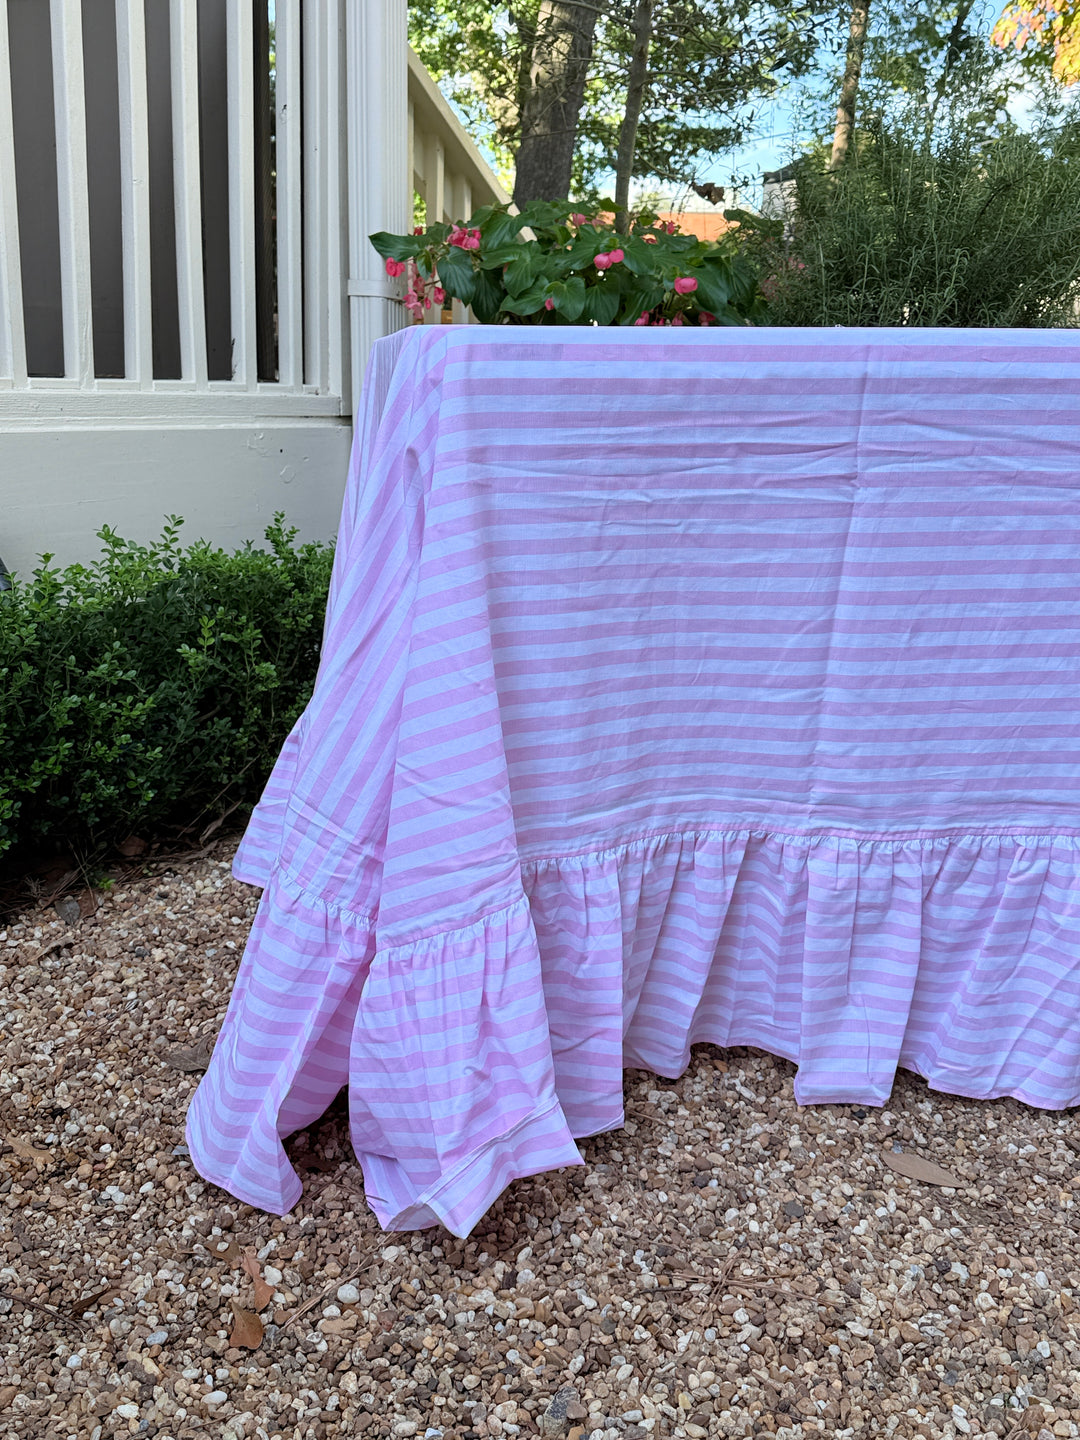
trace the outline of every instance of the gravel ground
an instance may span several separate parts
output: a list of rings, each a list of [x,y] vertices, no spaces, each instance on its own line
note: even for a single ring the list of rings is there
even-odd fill
[[[288,1143],[306,1182],[303,1202],[284,1220],[254,1211],[197,1178],[183,1149],[183,1116],[205,1048],[218,1027],[258,895],[230,879],[230,846],[83,899],[83,915],[41,908],[1,931],[0,1437],[210,1437],[443,1436],[443,1440],[536,1434],[596,1440],[722,1436],[1080,1436],[1076,1127],[1071,1116],[941,1096],[903,1075],[885,1112],[843,1106],[800,1109],[792,1097],[793,1066],[756,1052],[698,1047],[690,1071],[676,1083],[629,1071],[625,1130],[582,1143],[586,1167],[514,1183],[466,1243],[439,1231],[384,1236],[367,1211],[340,1101],[318,1126]],[[916,1156],[938,1162],[959,1182],[950,1188],[896,1173]]]

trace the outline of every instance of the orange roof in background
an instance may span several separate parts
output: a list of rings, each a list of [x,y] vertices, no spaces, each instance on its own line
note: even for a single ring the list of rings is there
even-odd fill
[[[737,225],[725,219],[722,213],[708,212],[664,212],[658,217],[661,222],[674,221],[682,233],[691,234],[704,241],[712,241]]]

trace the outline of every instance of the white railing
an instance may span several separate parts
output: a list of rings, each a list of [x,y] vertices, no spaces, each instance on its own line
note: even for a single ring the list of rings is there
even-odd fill
[[[403,0],[276,0],[272,108],[267,0],[227,0],[212,8],[191,0],[118,0],[101,11],[107,23],[84,28],[82,0],[52,0],[15,8],[0,0],[0,430],[6,421],[192,419],[200,415],[340,417],[352,414],[357,376],[371,341],[407,319],[366,235],[375,229],[408,229],[413,190],[424,198],[429,217],[464,221],[478,205],[509,199],[415,55],[402,47]],[[52,87],[22,78],[31,64],[51,69]]]
[[[38,418],[63,394],[65,417],[106,395],[119,415],[187,413],[210,397],[241,414],[275,401],[302,414],[338,413],[348,392],[347,279],[344,270],[348,174],[344,158],[345,94],[343,51],[347,0],[277,0],[274,109],[257,122],[259,10],[248,0],[228,0],[214,11],[189,0],[146,8],[143,0],[115,0],[115,32],[83,33],[81,0],[49,0],[17,37],[8,34],[8,6],[0,3],[0,391],[22,392]],[[122,356],[102,361],[94,324],[103,299],[93,260],[114,240],[122,258]],[[92,171],[87,160],[108,138],[88,133],[86,85],[109,86],[119,123],[117,184]],[[13,96],[12,75],[25,58],[18,50],[47,40],[51,49],[53,105],[44,115],[33,96]],[[43,343],[42,297],[49,287],[26,261],[27,242],[60,250],[59,288],[50,301],[59,314],[62,354]],[[56,193],[19,213],[19,196],[49,180],[31,173],[32,156],[23,139],[42,121],[55,137]],[[228,294],[228,355],[214,367],[208,340],[208,293]],[[227,242],[214,253],[204,239],[204,221],[212,214],[228,215]],[[163,106],[153,90],[160,74],[150,50],[167,65],[168,94]],[[271,234],[260,238],[256,229],[270,180]],[[277,177],[257,151],[260,132],[267,147],[272,127]],[[24,321],[27,279],[33,290],[35,328]],[[204,118],[212,112],[225,117],[224,135],[213,134]],[[208,143],[223,150],[217,169],[205,162]],[[162,237],[162,210],[172,210],[172,234]],[[168,288],[152,282],[155,266],[174,280]],[[10,393],[2,413],[19,413]]]
[[[259,538],[271,514],[283,509],[305,538],[329,537],[336,528],[361,380],[370,344],[406,322],[400,281],[390,281],[367,235],[377,230],[407,231],[417,189],[433,214],[464,220],[476,205],[506,196],[408,47],[406,0],[99,0],[0,0],[0,552],[11,570],[25,574],[43,551],[88,564],[100,551],[96,533],[104,522],[141,541],[157,535],[163,514],[183,514],[192,535],[228,545]],[[275,22],[275,66],[271,68],[270,11]]]
[[[408,167],[414,191],[424,200],[428,221],[465,222],[479,206],[491,203],[510,203],[510,198],[484,160],[415,53],[409,49],[409,74]],[[454,301],[453,320],[466,323],[472,316]],[[438,323],[442,317],[434,310],[426,313],[426,323]]]

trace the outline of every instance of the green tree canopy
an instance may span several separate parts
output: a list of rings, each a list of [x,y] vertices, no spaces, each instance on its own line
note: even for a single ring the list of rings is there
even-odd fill
[[[1022,0],[1006,5],[993,30],[993,42],[1003,49],[1013,48],[1028,61],[1049,63],[1054,78],[1067,87],[1080,80],[1080,0]]]
[[[834,18],[834,0],[800,0],[762,5],[756,0],[656,0],[652,20],[652,42],[635,152],[634,175],[667,183],[689,183],[701,177],[712,156],[744,141],[754,121],[755,107],[773,94],[785,79],[805,73],[813,64],[823,27]],[[527,94],[539,0],[502,5],[479,0],[411,0],[409,38],[433,77],[445,84],[474,134],[487,144],[505,178],[512,173],[521,133],[521,117]],[[614,0],[600,11],[575,148],[574,185],[579,196],[593,194],[598,177],[614,168],[625,104],[627,80],[632,52],[635,0]]]

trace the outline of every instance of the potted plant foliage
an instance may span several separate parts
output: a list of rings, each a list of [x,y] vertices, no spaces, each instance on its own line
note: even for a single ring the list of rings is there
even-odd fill
[[[434,223],[405,236],[381,232],[370,237],[390,276],[406,276],[405,302],[416,318],[453,298],[472,308],[479,322],[492,324],[701,325],[747,325],[763,319],[766,306],[753,265],[739,249],[736,226],[718,241],[702,241],[647,211],[632,216],[625,235],[615,229],[613,212],[585,213],[570,203],[532,202],[515,214],[505,205],[487,205],[476,212],[466,224]],[[754,218],[740,212],[725,212],[741,226]]]

